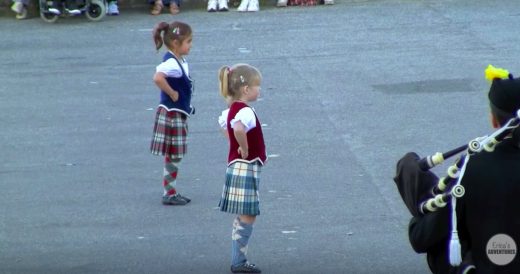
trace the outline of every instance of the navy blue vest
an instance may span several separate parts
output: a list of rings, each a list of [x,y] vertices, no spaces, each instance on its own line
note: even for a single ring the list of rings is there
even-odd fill
[[[192,81],[188,74],[184,70],[183,66],[171,52],[167,52],[163,58],[163,62],[171,58],[177,61],[182,72],[182,76],[179,78],[169,77],[165,77],[170,87],[179,93],[178,101],[174,102],[168,94],[161,89],[161,97],[160,104],[164,105],[169,109],[183,113],[189,116],[189,115],[194,113],[194,109],[191,105],[192,87],[193,89]]]

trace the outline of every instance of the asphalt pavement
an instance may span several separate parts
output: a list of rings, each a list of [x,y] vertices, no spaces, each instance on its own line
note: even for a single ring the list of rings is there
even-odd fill
[[[488,63],[520,73],[518,60],[520,12],[516,1],[340,1],[332,6],[274,8],[265,6],[259,13],[208,13],[201,9],[184,10],[175,17],[165,14],[154,18],[142,9],[124,9],[119,17],[108,17],[100,22],[90,22],[85,18],[62,18],[52,25],[37,18],[20,21],[1,16],[0,20],[0,273],[229,273],[232,215],[219,212],[217,206],[221,194],[227,158],[227,143],[218,130],[217,119],[226,103],[219,97],[217,71],[221,66],[244,62],[258,67],[263,75],[261,98],[254,105],[263,124],[269,159],[261,175],[261,210],[249,245],[249,259],[267,273],[355,273],[428,273],[424,255],[416,254],[408,243],[407,226],[410,215],[402,203],[392,180],[397,160],[409,150],[423,155],[449,150],[490,132],[486,94],[489,85],[482,75]],[[162,159],[148,152],[159,92],[151,80],[156,66],[161,60],[164,49],[156,53],[150,31],[158,21],[187,21],[195,31],[192,51],[187,57],[195,83],[194,105],[198,111],[189,121],[190,148],[179,172],[178,189],[193,201],[185,207],[162,206]],[[441,166],[435,172],[446,173]]]

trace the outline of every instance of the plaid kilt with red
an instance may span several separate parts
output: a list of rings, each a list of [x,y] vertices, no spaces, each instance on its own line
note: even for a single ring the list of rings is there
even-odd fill
[[[187,140],[188,128],[186,115],[175,111],[168,111],[163,107],[158,107],[156,114],[154,129],[150,148],[151,154],[168,156],[173,159],[181,159],[187,151]]]
[[[318,4],[318,0],[288,0],[288,6],[314,6]]]
[[[250,163],[237,161],[228,166],[226,172],[226,180],[219,205],[220,211],[242,215],[260,215],[259,202],[259,189],[261,166],[258,162]]]

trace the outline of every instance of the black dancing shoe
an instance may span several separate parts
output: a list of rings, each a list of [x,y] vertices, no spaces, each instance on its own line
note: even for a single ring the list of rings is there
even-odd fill
[[[180,195],[182,194],[177,194],[180,198],[184,200],[188,203],[192,200],[191,199],[187,197]]]
[[[261,270],[253,264],[251,264],[247,262],[237,266],[231,266],[231,272],[234,273],[261,273]]]
[[[186,205],[188,202],[186,200],[182,199],[180,195],[176,194],[175,195],[163,196],[162,199],[162,204],[165,205]]]

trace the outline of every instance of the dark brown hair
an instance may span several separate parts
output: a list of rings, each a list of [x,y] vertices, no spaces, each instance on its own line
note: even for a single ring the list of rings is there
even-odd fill
[[[179,21],[175,21],[171,23],[163,22],[158,23],[154,28],[152,32],[155,45],[158,51],[164,43],[168,48],[172,48],[173,41],[177,40],[181,43],[186,39],[192,36],[192,31],[191,27],[187,24]]]

